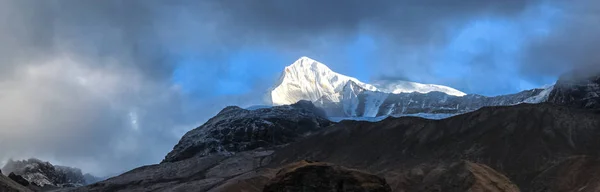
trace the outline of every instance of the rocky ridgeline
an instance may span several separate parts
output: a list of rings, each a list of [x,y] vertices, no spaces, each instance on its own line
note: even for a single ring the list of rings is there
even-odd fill
[[[470,112],[488,106],[508,106],[523,103],[540,103],[546,101],[550,92],[552,91],[552,87],[541,89],[535,89],[524,91],[514,94],[491,97],[473,94],[469,94],[464,96],[454,96],[439,92],[419,93],[417,92],[393,94],[367,90],[361,87],[350,80],[347,85],[343,88],[341,99],[338,103],[323,97],[313,103],[322,108],[327,112],[328,116],[337,117],[369,117],[392,116],[404,116],[428,114],[448,114],[444,117]]]
[[[243,109],[235,106],[227,107],[220,112],[201,126],[186,133],[172,151],[168,153],[163,162],[175,162],[195,156],[205,156],[211,154],[233,154],[237,152],[250,150],[260,148],[274,147],[292,142],[310,132],[319,130],[332,124],[326,117],[323,111],[307,101],[301,101],[296,104],[251,110]]]
[[[31,158],[33,159],[15,161],[10,159],[2,169],[5,172],[13,174],[16,176],[21,177],[33,185],[38,186],[43,188],[64,187],[81,186],[87,184],[80,169],[63,166],[53,165],[48,162],[44,162],[38,159]]]
[[[549,102],[561,105],[565,105],[582,108],[591,109],[600,109],[600,75],[586,75],[580,76],[581,73],[571,73],[562,76],[557,82],[554,89],[550,95],[548,100]]]
[[[586,73],[576,73],[574,72],[561,76],[554,86],[541,89],[535,89],[523,91],[518,93],[491,97],[473,94],[468,94],[464,96],[453,96],[441,92],[417,93],[419,92],[393,94],[367,90],[351,80],[346,84],[341,92],[340,101],[332,101],[325,97],[315,101],[314,103],[325,110],[329,116],[338,117],[368,117],[391,116],[417,116],[430,117],[432,116],[423,114],[447,114],[438,117],[446,117],[465,113],[477,110],[483,107],[494,106],[509,106],[524,103],[537,103],[548,102],[560,105],[567,106],[590,109],[600,109],[600,75],[580,75]]]

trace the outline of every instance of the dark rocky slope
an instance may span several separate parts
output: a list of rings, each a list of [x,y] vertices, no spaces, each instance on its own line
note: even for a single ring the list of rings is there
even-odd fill
[[[571,73],[562,76],[557,82],[554,90],[550,94],[548,101],[549,102],[557,104],[589,109],[600,109],[600,75],[581,75],[587,73]]]
[[[29,181],[26,180],[26,179],[19,175],[17,175],[12,172],[7,176],[10,178],[10,179],[18,183],[23,186],[28,186],[30,185]]]
[[[396,186],[396,191],[414,191],[429,192],[450,191],[463,192],[467,191],[504,192],[518,192],[519,188],[514,184],[505,176],[485,165],[464,161],[460,161],[447,165],[439,164],[427,172],[428,173],[415,171],[413,176],[422,180],[418,186]]]
[[[0,174],[0,191],[3,192],[31,192],[32,190],[18,183],[6,176],[2,174]]]
[[[556,165],[549,168],[536,177],[532,183],[531,191],[534,192],[557,191],[600,191],[600,158],[588,156],[575,156],[562,161]]]
[[[49,162],[45,162],[38,159],[30,158],[32,159],[13,161],[12,159],[7,162],[2,169],[4,172],[13,173],[27,180],[34,187],[38,187],[44,189],[52,189],[62,187],[66,187],[81,186],[87,184],[80,169],[50,164]]]
[[[197,156],[183,160],[174,162],[168,162],[140,167],[115,177],[83,187],[58,190],[62,191],[89,192],[102,192],[106,191],[117,192],[137,192],[160,191],[207,191],[211,190],[216,192],[227,191],[240,191],[230,189],[244,189],[252,191],[261,191],[263,186],[275,175],[276,171],[272,169],[259,169],[269,164],[272,151],[250,151],[248,152],[241,152],[234,155],[227,156],[222,154],[214,154],[206,156]],[[236,188],[235,184],[242,185],[241,181],[247,178],[251,178],[249,182],[245,182],[242,188]],[[224,190],[218,187],[228,188]]]
[[[344,121],[333,127],[276,151],[272,160],[277,164],[284,164],[304,159],[329,162],[344,166],[365,169],[370,172],[384,175],[393,188],[403,182],[405,187],[417,186],[424,181],[414,177],[408,177],[410,171],[422,171],[423,167],[429,167],[458,160],[465,160],[486,165],[504,174],[524,190],[529,189],[532,180],[542,172],[563,160],[575,155],[584,155],[597,156],[600,148],[600,115],[586,110],[547,104],[523,104],[518,106],[504,107],[486,107],[477,111],[442,120],[428,120],[414,117],[390,118],[375,123],[369,122]]]
[[[281,106],[252,110],[248,110],[233,106],[225,108],[214,117],[201,126],[186,133],[172,151],[167,154],[163,162],[173,162],[183,160],[195,156],[204,156],[217,153],[224,154],[230,154],[242,151],[246,151],[263,147],[272,147],[292,142],[310,132],[319,130],[332,124],[326,117],[324,112],[320,109],[315,107],[311,102],[305,101],[301,101],[293,105]]]

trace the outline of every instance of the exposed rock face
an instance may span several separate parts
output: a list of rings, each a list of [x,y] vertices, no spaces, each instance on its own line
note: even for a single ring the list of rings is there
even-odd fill
[[[33,159],[18,161],[9,160],[6,165],[2,169],[8,172],[13,172],[17,175],[19,175],[26,179],[29,183],[34,184],[41,187],[63,187],[80,186],[86,184],[80,169],[62,166],[54,166],[48,162],[44,162],[40,160],[31,158]]]
[[[54,165],[55,169],[60,175],[64,175],[64,183],[81,185],[82,184],[87,184],[83,174],[82,173],[81,169],[64,166]]]
[[[214,117],[201,126],[186,133],[175,147],[165,158],[162,162],[174,162],[189,158],[196,155],[203,156],[216,153],[229,154],[237,152],[250,150],[262,147],[271,147],[289,143],[301,137],[310,132],[319,130],[332,124],[327,120],[323,111],[315,107],[311,102],[306,101],[302,101],[292,105],[282,106],[252,110],[248,110],[237,107],[228,107],[224,109]]]
[[[549,97],[549,102],[561,105],[565,105],[589,109],[600,109],[600,74],[596,75],[586,75],[582,77],[578,75],[583,73],[570,73],[562,76],[556,83],[555,88],[552,92]]]
[[[11,172],[8,177],[14,181],[22,185],[23,186],[27,186],[29,185],[29,181],[26,180],[26,179],[19,175],[17,175],[12,172]]]
[[[374,175],[326,163],[319,163],[302,161],[288,166],[280,170],[276,177],[268,184],[264,188],[263,192],[293,192],[297,191],[316,192],[345,192],[349,191],[380,192],[389,192],[391,189],[384,179]]]
[[[0,174],[0,191],[5,192],[31,192],[32,190],[18,183],[6,176],[2,174]]]

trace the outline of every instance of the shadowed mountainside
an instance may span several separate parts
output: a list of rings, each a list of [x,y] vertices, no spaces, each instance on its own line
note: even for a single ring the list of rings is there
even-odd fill
[[[438,188],[456,187],[456,191],[518,191],[517,185],[523,192],[547,186],[552,191],[561,191],[552,185],[561,181],[551,170],[558,165],[575,156],[585,155],[590,157],[597,157],[600,147],[600,114],[587,110],[550,104],[523,104],[509,107],[486,107],[477,111],[441,120],[431,120],[413,117],[390,118],[377,122],[344,121],[316,132],[280,148],[254,150],[232,154],[216,154],[192,157],[185,160],[141,167],[121,175],[74,191],[159,191],[169,189],[197,189],[201,191],[259,191],[276,176],[277,172],[288,164],[303,160],[324,162],[369,172],[385,179],[393,191],[434,191]],[[581,191],[595,191],[587,188]]]
[[[429,167],[464,160],[486,165],[504,174],[524,190],[528,189],[532,180],[542,172],[563,160],[576,155],[584,155],[596,156],[600,150],[600,115],[586,110],[547,104],[522,104],[517,106],[505,107],[486,107],[477,111],[442,120],[428,120],[414,117],[390,118],[377,122],[344,121],[319,133],[276,151],[272,161],[281,165],[303,159],[328,162],[344,166],[360,168],[386,177],[391,186],[396,186],[398,182],[408,181],[407,186],[418,186],[423,180],[407,177],[408,173],[415,168],[423,171]]]

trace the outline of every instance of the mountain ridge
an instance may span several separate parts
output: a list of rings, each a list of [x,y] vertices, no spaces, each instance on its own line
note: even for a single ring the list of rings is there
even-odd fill
[[[253,108],[249,110],[234,106],[228,106],[203,125],[188,132],[160,164],[143,166],[96,184],[61,191],[252,191],[256,192],[268,190],[265,186],[277,186],[299,188],[314,186],[318,183],[336,183],[332,187],[346,186],[337,182],[346,175],[327,174],[315,175],[321,171],[287,171],[286,166],[302,161],[319,162],[360,171],[384,179],[393,191],[518,191],[596,191],[598,184],[587,188],[589,183],[600,183],[600,178],[596,173],[600,168],[600,139],[600,112],[594,110],[599,90],[598,82],[579,81],[572,83],[559,82],[554,86],[493,97],[471,94],[458,97],[435,91],[424,93],[413,92],[396,94],[367,89],[349,79],[343,84],[335,81],[339,87],[327,86],[314,88],[319,94],[309,95],[317,101],[300,101],[295,104]],[[374,122],[347,120],[336,122],[330,122],[318,106],[350,116],[374,116],[388,114],[387,118]],[[440,114],[447,113],[452,117],[436,120],[414,117],[388,117],[395,115],[411,115],[420,113]],[[288,182],[282,178],[311,178],[308,182]],[[311,63],[300,67],[309,69],[323,66]],[[333,79],[324,78],[323,82],[331,83]],[[570,182],[578,177],[582,181]],[[315,77],[314,86],[320,82]],[[291,179],[295,181],[306,181],[302,179]],[[587,80],[600,80],[596,77]]]
[[[312,103],[308,101],[301,101],[294,104],[251,110],[243,109],[236,106],[229,106],[225,108],[215,116],[199,127],[188,131],[165,157],[162,163],[181,161],[196,156],[206,156],[212,154],[234,154],[241,151],[246,151],[261,148],[267,148],[292,142],[306,134],[328,126],[332,123],[325,117],[325,113],[318,108]]]
[[[574,191],[597,191],[595,186],[588,188],[588,183],[600,183],[600,177],[595,176],[600,166],[599,154],[600,144],[600,113],[580,105],[569,105],[580,101],[568,99],[569,103],[558,102],[526,103],[504,105],[508,101],[536,100],[545,97],[552,101],[575,97],[582,94],[564,89],[556,90],[550,87],[500,97],[506,99],[492,99],[479,95],[468,95],[460,98],[496,101],[497,106],[485,106],[441,120],[435,120],[416,117],[390,117],[374,122],[347,120],[336,123],[327,121],[321,112],[314,113],[315,106],[312,102],[304,101],[292,106],[279,106],[249,110],[233,106],[224,108],[208,125],[191,131],[207,133],[208,137],[183,137],[180,142],[198,144],[199,149],[215,149],[226,145],[203,145],[209,137],[221,143],[231,141],[246,143],[260,143],[271,139],[256,134],[267,128],[277,130],[294,130],[296,116],[305,114],[308,121],[323,119],[323,126],[314,127],[305,132],[296,132],[278,147],[243,145],[227,153],[190,154],[186,157],[137,168],[123,174],[92,185],[59,191],[158,191],[171,189],[181,191],[263,191],[265,186],[272,184],[290,186],[276,179],[286,166],[299,161],[323,162],[358,170],[383,178],[393,191],[439,191],[444,188],[453,191]],[[440,92],[424,93],[404,93],[395,95],[411,97],[429,95],[428,100],[443,98],[448,102],[460,97],[452,97]],[[348,83],[345,94],[355,95],[363,89],[353,83]],[[268,122],[285,121],[280,128],[263,123],[266,118],[277,117],[281,119],[269,119]],[[251,134],[233,135],[224,135],[238,130]],[[583,90],[595,90],[596,84],[586,85]],[[423,107],[421,103],[408,102],[408,106]],[[572,178],[582,178],[580,182],[570,183]],[[173,152],[178,153],[183,152],[176,147]],[[279,136],[286,136],[281,132],[277,132]]]
[[[473,94],[466,94],[450,87],[440,85],[426,84],[404,81],[376,81],[372,84],[364,83],[355,78],[340,74],[333,71],[324,64],[307,57],[303,57],[286,67],[279,80],[269,93],[273,105],[277,105],[296,102],[300,100],[307,100],[324,109],[330,118],[375,118],[389,116],[419,116],[429,118],[443,118],[476,110],[485,106],[512,105],[523,103],[539,103],[547,101],[550,94],[553,90],[554,86],[541,89],[526,90],[518,93],[491,97]]]
[[[534,189],[546,189],[559,181],[557,176],[563,172],[554,166],[568,163],[570,158],[581,155],[597,156],[600,143],[596,138],[600,133],[599,114],[588,110],[549,103],[535,104],[521,104],[513,106],[502,106],[484,107],[476,111],[441,120],[434,120],[412,117],[388,118],[377,122],[343,121],[325,129],[321,129],[296,141],[277,148],[258,148],[231,154],[211,154],[136,168],[119,176],[91,185],[62,191],[139,191],[176,189],[182,191],[188,190],[205,191],[260,191],[288,164],[304,160],[330,163],[370,173],[385,179],[393,191],[437,191],[442,188],[455,187],[456,191],[466,191],[489,187],[512,191]],[[570,174],[589,173],[582,167]],[[597,178],[588,178],[587,182],[600,182]],[[576,189],[569,186],[559,186],[569,190]],[[560,191],[556,190],[535,190],[540,191]]]

